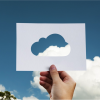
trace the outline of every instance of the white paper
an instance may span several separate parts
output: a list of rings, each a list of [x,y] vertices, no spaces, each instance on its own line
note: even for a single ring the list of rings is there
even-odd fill
[[[78,70],[86,70],[86,50],[85,27],[85,23],[16,23],[16,70],[19,71],[48,71],[50,66],[53,64],[56,65],[58,71]],[[31,48],[32,44],[39,41],[39,39],[43,37],[46,38],[51,34],[54,34],[52,33],[56,33],[61,35],[65,40],[67,42],[70,44],[71,48],[70,54],[68,56],[52,57],[54,56],[36,56],[31,52]]]

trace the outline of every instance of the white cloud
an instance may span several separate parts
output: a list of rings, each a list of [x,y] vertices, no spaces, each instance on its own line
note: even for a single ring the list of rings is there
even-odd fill
[[[69,55],[69,54],[71,50],[71,48],[69,44],[64,47],[60,47],[60,48],[56,46],[50,46],[42,53],[40,53],[36,56],[65,56]]]
[[[50,97],[50,95],[48,94],[45,96]]]
[[[36,98],[37,97],[31,96],[29,97],[23,97],[23,100],[40,100]]]
[[[76,82],[77,83],[76,86],[74,93],[74,94],[73,98],[76,99],[93,99],[91,100],[95,99],[93,100],[98,99],[100,99],[100,57],[96,56],[97,57],[94,57],[93,61],[89,59],[86,60],[86,65],[87,63],[86,68],[88,70],[84,71],[66,71]],[[37,72],[34,71],[33,74],[34,78],[33,76],[33,81],[31,81],[31,85],[34,87],[39,88],[42,92],[46,92],[46,90],[44,88],[40,87],[39,82],[39,76],[40,78],[39,73],[40,73],[39,71]]]
[[[92,99],[90,98],[95,99],[100,99],[100,57],[96,57],[98,56],[94,57],[94,61],[93,61],[89,59],[86,60],[87,66],[87,70],[85,71],[75,71],[77,72],[71,71],[67,71],[68,75],[69,73],[71,77],[72,75],[72,78],[76,81],[77,85],[75,90],[74,97],[74,98],[78,99],[76,98],[88,99]]]
[[[34,71],[32,75],[33,76],[40,76],[40,72],[38,71]]]
[[[39,83],[39,79],[40,75],[38,74],[41,73],[37,71],[35,72],[34,70],[33,74],[34,78],[33,77],[33,81],[30,81],[31,85],[35,88],[39,88],[42,92],[46,92],[46,88],[45,90]]]
[[[19,93],[15,90],[11,91],[10,92],[14,94],[15,93]]]
[[[3,91],[1,92],[5,91],[5,87],[1,84],[0,85],[0,91]]]

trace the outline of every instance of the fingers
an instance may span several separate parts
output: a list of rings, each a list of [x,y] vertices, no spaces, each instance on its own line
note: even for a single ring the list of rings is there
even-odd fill
[[[59,76],[59,74],[57,70],[55,65],[51,65],[50,68],[50,74],[52,78],[54,84],[55,83],[56,83],[60,81],[61,80]]]
[[[49,75],[50,72],[48,71],[44,71],[40,72],[40,75]]]
[[[41,81],[39,82],[41,86],[42,86],[46,89],[49,94],[50,94],[51,90],[51,85],[43,81]]]
[[[62,79],[64,79],[66,77],[70,77],[70,75],[64,71],[58,71],[59,75],[61,78]],[[42,76],[46,76],[51,79],[52,79],[50,73],[50,71],[43,71],[45,72],[40,72],[41,77]]]
[[[69,79],[72,77],[67,73],[65,71],[57,71],[57,69],[54,70],[50,70],[50,71],[43,71],[43,72],[40,72],[40,74],[41,76],[45,76],[54,81],[53,82],[60,78],[62,79],[62,81],[65,81]],[[50,69],[51,69],[51,68],[53,65],[50,66]],[[54,65],[55,66],[55,65]],[[53,79],[54,79],[54,80]]]
[[[40,72],[41,77],[42,76],[45,76],[51,79],[52,79],[50,73],[50,71],[42,71],[44,72]]]
[[[40,80],[48,83],[52,85],[52,80],[46,77],[47,76],[42,76],[41,75]]]

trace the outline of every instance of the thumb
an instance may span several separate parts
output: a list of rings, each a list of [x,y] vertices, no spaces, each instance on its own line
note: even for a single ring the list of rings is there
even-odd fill
[[[55,83],[56,83],[60,81],[61,80],[59,76],[59,74],[55,65],[51,65],[50,68],[50,74],[54,84]]]

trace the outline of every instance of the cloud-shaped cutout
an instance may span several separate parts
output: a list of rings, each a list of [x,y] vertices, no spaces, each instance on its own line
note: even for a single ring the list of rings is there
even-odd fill
[[[36,56],[65,56],[69,55],[71,49],[69,44],[64,47],[60,47],[60,48],[56,46],[50,46],[42,53],[40,53]]]
[[[31,47],[31,51],[34,55],[39,56],[64,56],[65,54],[65,56],[69,54],[70,52],[70,45],[66,42],[65,41],[63,37],[61,35],[57,34],[52,34],[50,35],[46,38],[40,38],[38,42],[33,43]]]

